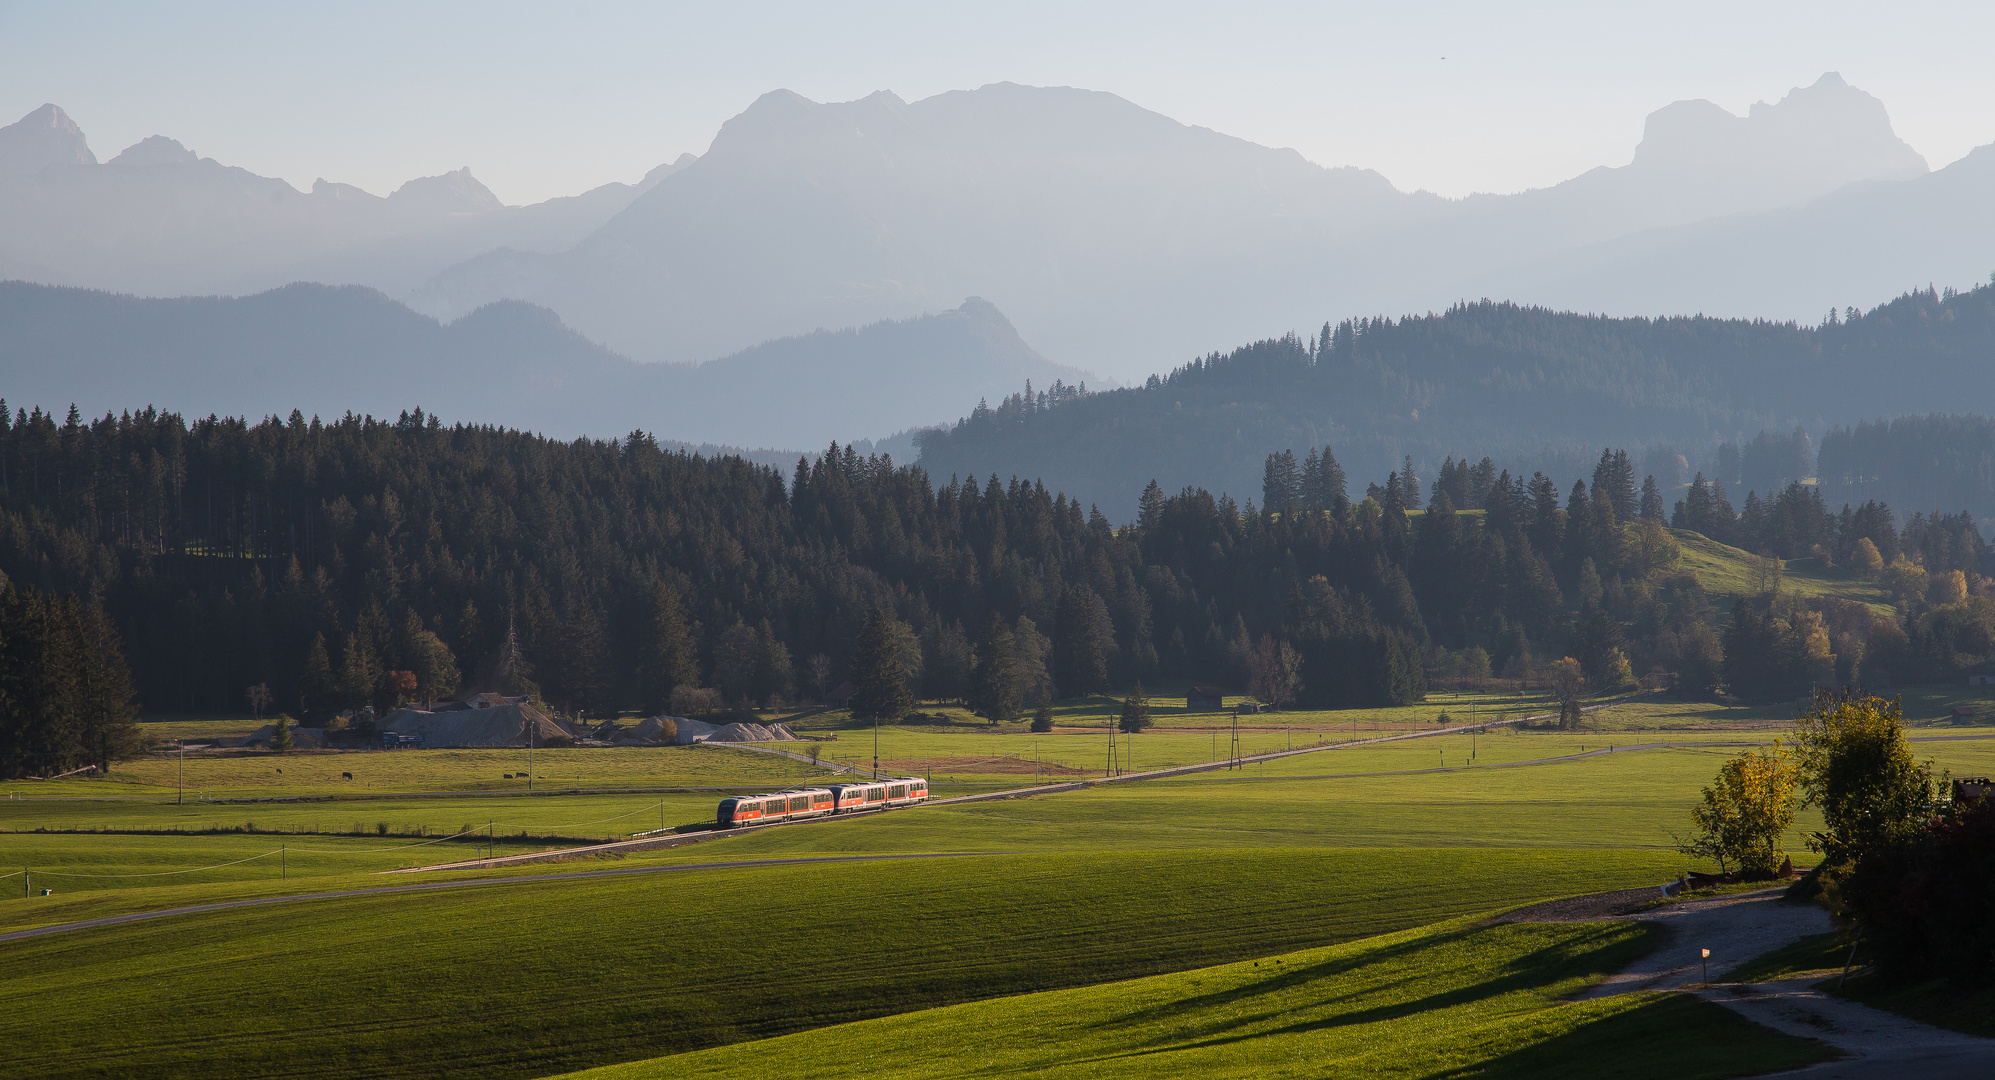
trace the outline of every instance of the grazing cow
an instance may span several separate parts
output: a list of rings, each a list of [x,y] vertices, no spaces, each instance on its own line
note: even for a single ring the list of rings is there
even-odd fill
[[[503,774],[502,778],[510,780],[514,778],[513,774]]]
[[[350,772],[342,772],[342,778],[346,780],[352,780],[354,775]]]
[[[282,771],[281,767],[276,769],[276,773],[281,775]]]

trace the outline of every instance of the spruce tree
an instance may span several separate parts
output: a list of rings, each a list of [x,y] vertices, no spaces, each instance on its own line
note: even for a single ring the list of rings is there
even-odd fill
[[[1139,502],[1138,525],[1144,529],[1154,529],[1160,521],[1166,500],[1157,481],[1153,478],[1142,492]]]
[[[900,720],[912,710],[914,703],[908,689],[908,671],[901,653],[896,621],[883,610],[875,608],[867,617],[855,642],[852,664],[852,680],[854,691],[851,701],[852,715],[858,719]]]
[[[1054,638],[1054,678],[1062,697],[1083,697],[1102,692],[1108,688],[1107,654],[1112,644],[1112,626],[1103,601],[1090,587],[1077,584],[1067,589],[1061,600]]]
[[[1118,725],[1120,730],[1126,733],[1137,733],[1152,725],[1148,700],[1144,693],[1140,682],[1137,682],[1122,704]]]
[[[645,598],[639,619],[639,639],[635,662],[635,677],[641,709],[649,716],[669,712],[673,690],[680,686],[695,686],[699,683],[694,641],[676,590],[664,581],[653,582]]]
[[[315,633],[306,654],[300,684],[299,713],[309,718],[324,718],[330,716],[338,705],[339,684],[334,675],[324,633]]]
[[[969,704],[973,712],[990,720],[994,726],[1016,722],[1021,706],[1021,689],[1019,683],[1016,639],[1000,615],[993,613],[982,638],[975,648],[972,668]]]
[[[84,748],[93,754],[101,772],[109,773],[112,761],[139,753],[143,739],[137,723],[137,704],[119,636],[101,605],[93,604],[81,610],[80,626],[82,664],[79,687],[84,713]]]
[[[1664,519],[1663,499],[1655,477],[1651,474],[1645,477],[1639,498],[1638,515],[1641,520],[1661,523]]]

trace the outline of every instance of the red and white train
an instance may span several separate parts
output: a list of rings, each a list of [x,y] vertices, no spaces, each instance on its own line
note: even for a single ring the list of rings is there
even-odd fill
[[[727,798],[719,803],[716,819],[719,828],[735,828],[919,804],[929,800],[927,781],[919,776],[875,780],[858,784],[839,784],[816,788],[794,789],[771,793]]]

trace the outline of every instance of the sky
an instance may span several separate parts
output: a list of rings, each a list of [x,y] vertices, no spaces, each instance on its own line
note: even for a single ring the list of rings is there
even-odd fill
[[[1401,188],[1454,196],[1540,187],[1632,157],[1646,114],[1675,100],[1704,97],[1736,113],[1834,70],[1884,101],[1898,133],[1937,168],[1995,139],[1995,67],[1982,55],[1995,35],[1995,5],[1843,3],[1435,3],[1193,4],[983,3],[391,3],[0,3],[0,125],[52,101],[75,117],[101,161],[150,134],[170,135],[205,156],[308,187],[319,176],[385,194],[408,179],[467,166],[506,203],[526,203],[638,177],[683,152],[702,153],[721,124],[767,90],[786,88],[818,101],[850,100],[884,88],[908,100],[1000,81],[1106,90],[1181,121],[1298,152],[1319,164],[1373,167]]]

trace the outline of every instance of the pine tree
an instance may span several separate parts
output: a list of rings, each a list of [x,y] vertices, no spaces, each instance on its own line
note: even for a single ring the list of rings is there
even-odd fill
[[[1618,520],[1630,520],[1637,514],[1637,501],[1633,467],[1626,450],[1603,450],[1601,458],[1593,473],[1593,498],[1598,503],[1604,496],[1611,504]]]
[[[1283,450],[1267,456],[1264,467],[1262,510],[1268,513],[1287,513],[1299,499],[1301,488],[1301,476],[1292,450]]]
[[[1301,497],[1304,504],[1313,509],[1325,510],[1340,521],[1346,516],[1349,508],[1348,485],[1345,472],[1329,448],[1325,446],[1319,456],[1315,450],[1311,451],[1303,467],[1301,479]]]
[[[1083,697],[1102,692],[1108,688],[1107,654],[1113,643],[1111,623],[1105,606],[1099,596],[1089,587],[1077,584],[1069,587],[1061,599],[1054,639],[1054,678],[1062,697]]]
[[[523,696],[534,702],[540,701],[540,688],[530,677],[532,669],[525,657],[525,652],[514,620],[509,619],[507,632],[499,647],[497,670],[500,692],[510,696]]]
[[[112,761],[138,754],[143,741],[137,722],[138,711],[129,671],[116,630],[101,605],[92,604],[80,611],[80,642],[83,662],[79,688],[84,715],[84,743],[86,751],[93,753],[102,773],[109,773]]]
[[[994,726],[1015,722],[1019,714],[1022,698],[1018,676],[1017,641],[1001,617],[994,612],[974,653],[969,704],[973,712],[990,720]]]
[[[1664,510],[1663,499],[1655,477],[1651,474],[1645,477],[1639,498],[1638,516],[1641,520],[1661,523],[1664,519]]]
[[[1148,699],[1144,693],[1140,682],[1137,682],[1122,704],[1118,724],[1120,730],[1126,733],[1136,733],[1148,728],[1152,723]]]
[[[1145,530],[1153,529],[1159,524],[1166,499],[1156,479],[1152,479],[1143,491],[1139,501],[1138,525]]]
[[[309,718],[329,717],[338,704],[339,684],[334,676],[324,634],[315,633],[306,655],[300,685],[299,712]]]
[[[914,703],[908,689],[909,675],[901,653],[896,621],[882,609],[874,609],[867,617],[855,642],[852,664],[853,696],[851,700],[851,714],[858,719],[900,720],[912,710]]]
[[[381,667],[370,645],[356,629],[347,635],[339,680],[339,696],[345,707],[357,709],[371,705],[381,682]]]
[[[694,641],[676,590],[665,581],[653,582],[645,601],[639,623],[639,640],[635,658],[636,678],[640,707],[648,716],[669,712],[673,690],[680,686],[696,686],[699,681]]]

